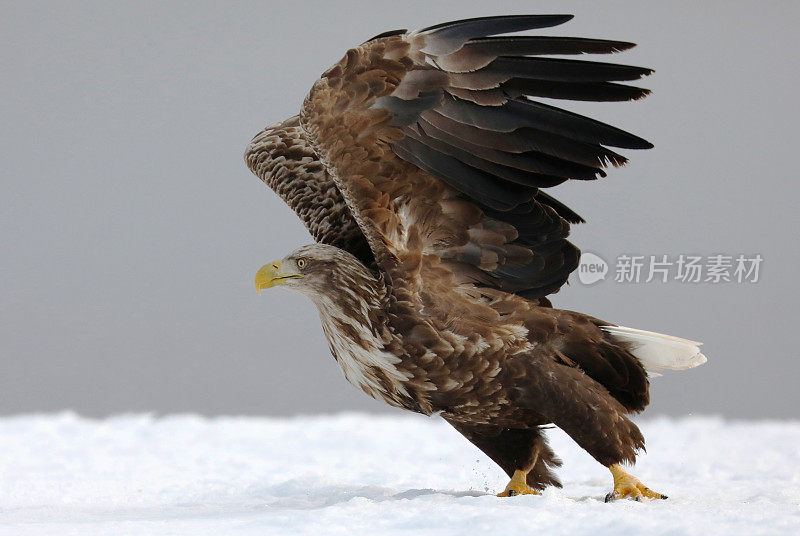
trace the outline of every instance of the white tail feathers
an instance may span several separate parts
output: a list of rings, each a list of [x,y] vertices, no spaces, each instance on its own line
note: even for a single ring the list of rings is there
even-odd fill
[[[632,352],[642,363],[647,371],[674,370],[682,370],[696,367],[706,362],[707,358],[701,353],[699,347],[702,343],[662,334],[620,326],[601,326],[601,329],[609,333],[619,340],[630,343],[633,347]],[[653,377],[658,374],[649,374]]]

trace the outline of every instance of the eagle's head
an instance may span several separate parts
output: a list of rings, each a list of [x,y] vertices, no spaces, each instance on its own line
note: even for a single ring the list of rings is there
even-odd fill
[[[323,244],[312,244],[298,248],[283,258],[266,264],[259,269],[255,277],[256,291],[277,286],[282,286],[290,290],[306,295],[319,305],[321,300],[339,302],[348,289],[359,292],[375,292],[380,284],[370,271],[354,256],[340,248]]]

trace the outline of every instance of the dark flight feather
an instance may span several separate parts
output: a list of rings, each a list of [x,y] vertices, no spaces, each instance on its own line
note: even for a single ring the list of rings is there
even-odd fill
[[[422,120],[418,128],[413,131],[420,137],[419,141],[429,144],[431,139],[439,140],[439,147],[448,147],[456,150],[470,158],[477,160],[482,160],[507,167],[529,172],[534,175],[541,174],[569,179],[592,180],[598,177],[605,177],[606,173],[601,169],[577,164],[532,151],[514,153],[501,151],[474,144],[449,134]],[[521,181],[522,184],[543,185],[536,182],[535,178]],[[479,164],[476,167],[490,171]],[[500,173],[496,174],[501,177]]]
[[[620,41],[584,38],[540,36],[513,36],[511,37],[482,37],[471,40],[463,48],[471,51],[498,56],[560,55],[597,54],[605,54],[621,52],[635,47],[634,43]]]
[[[434,34],[443,37],[455,37],[469,39],[506,33],[510,33],[533,29],[538,29],[556,26],[571,20],[575,16],[563,14],[561,15],[504,15],[472,18],[436,24],[419,30],[421,34]]]
[[[447,133],[473,144],[506,152],[519,153],[534,151],[590,167],[605,166],[609,164],[619,166],[627,162],[626,158],[600,145],[587,143],[531,128],[520,128],[508,133],[502,133],[480,128],[453,120],[436,112],[425,112],[422,116],[423,124],[428,123]]]
[[[536,200],[544,204],[549,206],[555,210],[557,214],[563,218],[568,222],[572,224],[576,224],[585,223],[585,220],[571,209],[559,201],[543,191],[539,191],[536,196]]]
[[[485,107],[454,97],[445,97],[435,111],[449,118],[478,128],[500,132],[509,132],[525,127],[534,128],[583,142],[623,148],[640,149],[652,148],[652,144],[636,136],[604,123],[568,111],[531,100],[511,100],[499,107]]]
[[[502,84],[503,91],[512,99],[523,95],[566,100],[604,102],[616,102],[638,100],[643,98],[650,94],[650,90],[642,88],[609,82],[567,82],[518,78],[513,78]]]
[[[505,181],[498,182],[493,175],[465,164],[459,160],[436,150],[409,137],[392,144],[399,156],[444,180],[454,188],[474,199],[480,199],[482,203],[493,208],[500,209],[511,208],[534,197],[536,190]]]
[[[499,57],[480,70],[484,72],[502,76],[507,79],[516,78],[570,82],[630,81],[639,79],[652,73],[651,69],[616,64],[565,59],[528,57]]]

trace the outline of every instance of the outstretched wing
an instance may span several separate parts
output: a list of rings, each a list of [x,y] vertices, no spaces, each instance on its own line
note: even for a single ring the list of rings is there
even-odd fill
[[[305,101],[300,121],[308,140],[333,177],[381,268],[390,271],[399,266],[412,270],[421,257],[435,258],[461,282],[472,282],[535,298],[557,291],[577,265],[580,251],[566,240],[570,224],[583,221],[576,213],[540,190],[571,179],[586,180],[605,176],[604,167],[627,161],[608,147],[651,148],[647,141],[616,128],[530,99],[535,96],[579,100],[631,100],[646,96],[647,90],[616,83],[636,79],[651,73],[649,69],[613,64],[540,57],[551,54],[611,53],[632,47],[630,43],[589,39],[528,36],[490,36],[558,25],[572,18],[563,14],[491,17],[452,22],[409,33],[385,34],[349,51],[341,61],[322,75]]]

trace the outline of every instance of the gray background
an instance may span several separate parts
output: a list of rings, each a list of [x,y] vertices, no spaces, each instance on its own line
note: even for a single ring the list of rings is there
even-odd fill
[[[257,267],[310,240],[297,218],[244,167],[241,154],[251,137],[264,126],[294,114],[314,79],[350,47],[382,31],[489,14],[537,12],[574,12],[576,20],[548,33],[632,40],[640,47],[610,60],[654,67],[658,72],[644,84],[656,93],[643,102],[572,107],[647,137],[657,149],[630,154],[633,162],[601,182],[563,185],[555,194],[590,221],[573,232],[575,244],[611,260],[619,254],[762,254],[762,280],[756,285],[661,283],[623,285],[608,281],[586,288],[576,281],[553,298],[556,306],[580,310],[621,324],[704,340],[708,365],[653,381],[651,414],[720,414],[745,417],[799,417],[797,334],[797,272],[800,262],[797,239],[798,62],[796,25],[800,10],[795,2],[507,2],[500,8],[486,2],[257,3],[1,3],[0,108],[2,112],[0,226],[0,413],[73,409],[92,416],[124,411],[278,414],[387,409],[346,384],[328,352],[312,303],[280,290],[256,295],[252,281]]]

